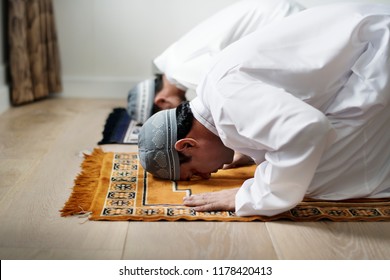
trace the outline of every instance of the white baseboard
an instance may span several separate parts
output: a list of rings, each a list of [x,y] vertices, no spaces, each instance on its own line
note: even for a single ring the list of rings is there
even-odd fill
[[[10,102],[9,91],[9,87],[4,85],[0,85],[0,114],[7,110],[11,107]]]
[[[127,98],[128,93],[130,89],[134,87],[137,83],[148,78],[146,77],[131,77],[127,78],[107,77],[63,77],[62,81],[63,83],[63,91],[61,95],[64,98],[119,98],[117,99]]]
[[[10,97],[9,88],[7,84],[6,85],[5,72],[5,66],[2,64],[0,64],[0,114],[7,110],[7,109],[11,107],[10,102]]]
[[[60,96],[63,98],[108,98],[127,99],[128,92],[132,88],[139,82],[148,78],[149,77],[132,77],[128,78],[104,77],[63,77],[63,90]],[[10,108],[9,89],[7,85],[0,85],[0,114]],[[0,72],[2,70],[0,66]]]

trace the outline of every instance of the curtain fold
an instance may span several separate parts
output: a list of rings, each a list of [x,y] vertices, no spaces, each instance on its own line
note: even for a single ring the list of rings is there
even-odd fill
[[[34,101],[46,97],[51,93],[57,93],[62,91],[59,50],[52,0],[8,0],[8,22],[10,77],[11,77],[11,100],[13,105],[18,105]]]

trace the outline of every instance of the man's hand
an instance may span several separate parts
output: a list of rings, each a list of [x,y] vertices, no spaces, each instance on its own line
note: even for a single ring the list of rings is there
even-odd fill
[[[185,206],[194,207],[194,210],[202,212],[205,211],[235,211],[235,196],[239,189],[238,187],[234,189],[224,190],[222,191],[205,193],[188,196],[183,198],[183,202]]]
[[[243,154],[236,152],[235,152],[232,163],[223,165],[223,169],[228,169],[233,168],[250,165],[255,164],[255,163],[252,158]]]

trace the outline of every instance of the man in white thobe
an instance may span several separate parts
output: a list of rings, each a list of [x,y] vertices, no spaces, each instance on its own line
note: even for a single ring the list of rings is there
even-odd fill
[[[255,215],[274,215],[293,208],[305,197],[333,200],[367,197],[375,198],[390,197],[390,60],[390,5],[351,4],[339,4],[312,8],[279,21],[249,35],[226,48],[216,58],[197,89],[197,98],[189,103],[194,116],[193,127],[184,139],[170,140],[172,144],[165,154],[174,164],[177,157],[185,155],[189,160],[178,165],[169,165],[171,176],[159,176],[168,179],[186,179],[193,174],[207,177],[228,160],[230,149],[251,157],[258,165],[253,178],[245,181],[239,189],[191,196],[184,199],[184,205],[195,207],[196,211],[223,210],[235,210],[238,216]],[[150,137],[155,125],[162,126],[158,121],[171,113],[163,111],[144,126],[140,141],[140,157],[145,169],[153,173],[158,166],[158,174],[165,174],[159,169],[168,168],[161,162],[161,150],[153,151],[153,145],[146,146],[144,136]],[[210,155],[218,151],[222,159],[205,157],[207,148],[211,146]],[[157,165],[150,160],[154,155],[158,160]],[[166,125],[171,118],[164,118]],[[207,161],[216,161],[215,166]]]

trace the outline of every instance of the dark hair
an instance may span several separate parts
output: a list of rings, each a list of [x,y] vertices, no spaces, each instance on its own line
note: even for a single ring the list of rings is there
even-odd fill
[[[194,117],[192,111],[190,107],[189,101],[183,101],[176,109],[177,131],[177,140],[179,140],[185,138],[186,136],[190,131],[191,130]],[[178,152],[179,156],[179,160],[180,164],[187,162],[191,160],[191,157],[188,157],[183,154],[184,153]]]
[[[161,74],[155,74],[155,81],[154,79],[155,85],[155,94],[160,91],[161,91],[161,90],[163,86],[163,75]]]
[[[185,138],[186,136],[190,131],[192,127],[193,119],[194,118],[188,101],[183,101],[176,109],[177,130],[177,140],[179,140]]]

